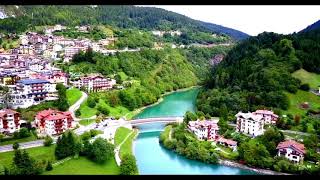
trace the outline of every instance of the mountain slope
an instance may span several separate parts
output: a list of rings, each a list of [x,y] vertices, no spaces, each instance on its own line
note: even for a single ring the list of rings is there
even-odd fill
[[[230,28],[219,25],[218,25],[211,23],[205,22],[201,22],[205,27],[215,32],[218,32],[223,33],[230,36],[231,37],[237,40],[242,40],[247,38],[250,37],[249,35],[243,32]]]
[[[245,40],[236,45],[233,49],[229,51],[224,60],[214,68],[209,80],[206,84],[208,88],[199,94],[197,108],[205,113],[208,113],[213,116],[219,116],[226,108],[229,113],[234,114],[240,111],[254,111],[260,108],[272,108],[280,110],[287,110],[289,108],[289,100],[286,94],[289,92],[295,94],[302,85],[301,81],[290,74],[301,68],[303,68],[311,72],[320,73],[320,29],[303,33],[288,35],[283,35],[272,33],[263,33]]]
[[[320,20],[318,20],[318,21],[310,25],[304,29],[299,32],[305,32],[313,30],[318,29],[320,28]]]
[[[226,34],[232,37],[236,40],[243,39],[246,35],[246,34],[232,29],[210,23],[206,23],[192,19],[183,15],[158,8],[150,7],[122,6],[103,5],[93,6],[86,5],[82,6],[59,5],[51,6],[46,6],[34,5],[32,6],[19,6],[19,14],[16,14],[17,19],[26,16],[26,24],[41,25],[51,25],[59,23],[64,25],[95,24],[106,24],[116,26],[122,28],[136,28],[152,30],[174,30],[179,29],[182,31],[198,31],[222,34]],[[8,8],[15,9],[9,6],[1,6],[6,12],[16,12],[11,10],[7,11]],[[8,20],[0,20],[0,24],[4,24],[1,21],[14,21],[10,19]],[[0,26],[2,30],[6,28],[6,26]],[[9,22],[5,24],[10,24]]]

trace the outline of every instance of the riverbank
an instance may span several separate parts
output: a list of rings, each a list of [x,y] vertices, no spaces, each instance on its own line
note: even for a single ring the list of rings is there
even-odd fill
[[[291,175],[291,174],[279,172],[274,171],[265,169],[256,168],[250,167],[246,165],[240,164],[240,163],[228,160],[219,159],[218,165],[219,164],[226,166],[239,168],[247,170],[253,171],[260,174],[269,175]]]
[[[145,109],[150,107],[155,106],[157,105],[163,101],[164,96],[170,95],[170,94],[178,92],[185,91],[195,88],[199,88],[202,86],[193,86],[189,87],[180,89],[174,91],[166,92],[160,96],[160,97],[157,102],[154,103],[150,105],[144,106],[135,110],[131,112],[126,114],[124,117],[128,120],[130,120]],[[127,116],[130,115],[129,117]]]
[[[238,168],[240,169],[252,171],[259,174],[270,175],[289,175],[291,174],[281,172],[277,172],[272,170],[266,169],[257,168],[248,166],[243,164],[241,164],[235,161],[226,159],[224,158],[223,160],[220,156],[220,158],[218,158],[216,163],[221,165]],[[164,130],[160,135],[160,137],[159,139],[163,146],[165,148],[172,151],[172,149],[176,149],[175,145],[169,143],[165,140],[171,141],[172,139],[171,134],[172,130],[172,126],[166,126]],[[184,154],[183,155],[184,157],[188,157]],[[165,143],[167,142],[167,144]],[[208,160],[210,160],[209,158]]]

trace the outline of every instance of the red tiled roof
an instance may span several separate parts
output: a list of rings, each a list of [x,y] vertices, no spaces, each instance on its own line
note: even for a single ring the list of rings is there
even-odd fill
[[[289,147],[294,149],[300,152],[301,153],[305,154],[305,149],[304,144],[302,144],[292,140],[286,140],[288,141],[280,142],[278,145],[276,149],[278,149],[289,148]]]
[[[255,113],[261,114],[265,114],[275,116],[273,117],[278,117],[278,115],[274,114],[274,112],[273,111],[265,110],[256,110]]]
[[[49,121],[53,120],[64,119],[68,117],[62,114],[58,114],[56,115],[50,115],[44,118],[44,120],[48,120]]]
[[[11,109],[3,109],[1,110],[0,111],[0,117],[2,117],[7,114],[12,114],[19,113]]]
[[[68,117],[68,116],[72,114],[69,112],[65,112],[49,109],[47,110],[41,111],[36,115],[37,119],[51,120],[63,119]],[[55,113],[55,115],[53,115],[51,114]]]
[[[237,146],[237,142],[230,139],[227,139],[221,136],[220,136],[217,141],[220,142],[226,143],[226,144],[235,146],[236,144]]]

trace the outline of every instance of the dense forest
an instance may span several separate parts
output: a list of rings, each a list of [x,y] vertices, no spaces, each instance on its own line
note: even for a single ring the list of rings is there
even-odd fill
[[[317,30],[297,34],[287,35],[281,35],[273,33],[263,33],[243,41],[230,50],[224,60],[217,66],[212,69],[211,75],[206,84],[208,89],[200,93],[197,105],[200,110],[213,116],[218,116],[221,111],[225,110],[233,115],[239,111],[253,111],[259,108],[267,107],[272,108],[277,112],[288,109],[289,103],[288,97],[285,94],[285,92],[296,93],[298,89],[304,87],[299,80],[293,77],[291,73],[301,68],[307,69],[307,71],[319,73],[320,31],[318,28]]]
[[[143,49],[138,52],[125,52],[114,55],[106,56],[89,50],[85,53],[81,52],[73,57],[71,64],[63,65],[63,70],[84,73],[100,73],[106,76],[114,77],[119,84],[126,84],[126,89],[102,93],[94,93],[90,95],[93,97],[97,97],[108,100],[107,102],[113,107],[120,105],[132,110],[156,102],[160,95],[167,92],[196,85],[200,83],[209,73],[209,59],[218,53],[226,54],[227,49],[222,47],[218,48],[205,48],[175,49],[167,48],[160,50]],[[119,76],[120,72],[130,78],[124,79]],[[198,61],[195,59],[201,59]]]
[[[31,27],[45,25],[49,25],[60,24],[68,26],[95,24],[101,24],[115,26],[121,28],[130,28],[166,30],[174,30],[179,29],[182,31],[188,31],[192,32],[197,31],[222,34],[226,34],[237,40],[245,38],[249,36],[239,31],[212,24],[208,25],[200,21],[197,21],[182,15],[158,8],[130,6],[114,6],[110,5],[88,6],[69,6],[64,5],[50,6],[42,6],[39,5],[35,6],[19,6],[19,14],[15,13],[18,17],[14,18],[12,17],[0,20],[0,31],[11,32],[22,32]],[[3,6],[4,9],[12,9],[12,6]],[[10,10],[12,12],[16,11]]]

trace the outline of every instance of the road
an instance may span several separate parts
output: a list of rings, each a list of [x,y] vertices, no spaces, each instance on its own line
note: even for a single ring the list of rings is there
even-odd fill
[[[29,142],[19,143],[20,147],[20,149],[25,149],[34,147],[43,146],[43,144],[44,140],[42,138],[41,140],[31,141]],[[0,146],[0,150],[1,154],[3,152],[13,151],[14,149],[12,148],[12,144],[10,144],[8,145]]]
[[[80,99],[75,103],[71,106],[70,106],[68,110],[71,112],[72,116],[73,117],[75,121],[79,121],[83,119],[80,119],[75,116],[75,111],[80,108],[80,106],[88,97],[88,96],[85,92],[81,91],[82,95]],[[96,117],[97,116],[93,116],[89,118],[83,118],[86,119],[95,119]]]
[[[149,123],[153,121],[157,122],[160,121],[168,122],[175,121],[181,121],[181,117],[168,117],[166,118],[154,118],[140,119],[129,121],[127,121],[124,119],[115,120],[107,119],[103,121],[97,125],[95,122],[86,126],[81,126],[78,128],[74,130],[75,134],[80,135],[92,129],[103,131],[103,134],[100,134],[96,136],[93,140],[96,138],[101,137],[106,139],[110,139],[113,144],[114,140],[115,133],[117,129],[118,128],[122,126],[127,128],[132,129],[132,125],[140,124]],[[19,142],[21,149],[25,149],[35,147],[43,146],[44,139],[41,140],[32,141],[28,142],[20,143]],[[8,145],[2,146],[0,146],[0,153],[2,152],[13,151],[12,144]],[[85,92],[81,98],[82,100],[77,101],[77,104],[81,104],[86,98]],[[76,105],[71,108],[73,110],[77,109],[77,105],[75,104]],[[54,137],[54,143],[55,143],[58,137]]]

